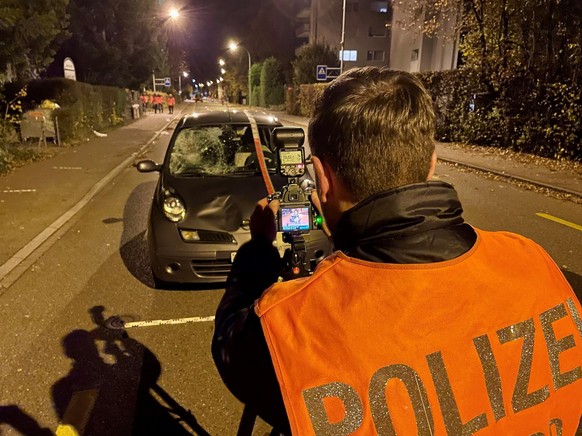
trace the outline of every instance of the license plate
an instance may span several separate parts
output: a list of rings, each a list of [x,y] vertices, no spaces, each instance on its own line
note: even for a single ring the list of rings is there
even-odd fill
[[[236,257],[236,252],[231,252],[231,263],[235,262],[234,261],[235,255]]]

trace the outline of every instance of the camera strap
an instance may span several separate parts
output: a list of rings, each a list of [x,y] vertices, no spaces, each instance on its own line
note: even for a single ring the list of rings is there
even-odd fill
[[[271,179],[267,168],[265,158],[260,141],[260,137],[258,127],[256,121],[249,111],[245,110],[244,112],[248,119],[251,127],[257,160],[265,185],[268,195],[272,195],[275,191],[274,186]]]

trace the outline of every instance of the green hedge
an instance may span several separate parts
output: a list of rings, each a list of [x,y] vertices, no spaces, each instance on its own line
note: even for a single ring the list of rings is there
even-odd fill
[[[417,73],[432,97],[437,118],[437,128],[436,139],[447,142],[462,142],[480,145],[495,146],[552,158],[582,161],[582,86],[574,83],[546,83],[517,75],[506,78],[498,89],[490,91],[479,81],[478,74],[466,69],[448,71]],[[286,105],[289,113],[310,117],[313,113],[315,103],[327,84],[309,84],[300,86],[299,92],[289,89],[286,95]]]
[[[564,158],[582,161],[582,90],[579,84],[571,83],[546,83],[516,74],[501,81],[499,88],[488,92],[473,71],[460,69],[452,71],[423,73],[417,74],[432,95],[437,117],[437,139],[500,147],[556,159]]]
[[[55,78],[33,81],[28,84],[28,95],[25,101],[25,110],[31,109],[39,105],[45,100],[53,100],[62,107],[52,112],[58,119],[61,141],[65,143],[73,143],[92,136],[92,130],[102,131],[123,123],[130,113],[130,107],[128,91],[114,87],[102,86],[97,86],[61,78]]]

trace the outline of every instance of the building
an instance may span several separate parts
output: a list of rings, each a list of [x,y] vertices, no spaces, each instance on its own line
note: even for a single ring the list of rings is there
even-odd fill
[[[456,69],[458,46],[456,40],[446,40],[442,38],[433,37],[403,29],[399,24],[405,17],[404,11],[393,6],[391,1],[363,0],[345,0],[345,38],[343,56],[343,70],[358,66],[387,66],[391,68],[413,72]],[[296,30],[296,37],[305,38],[309,34],[309,43],[326,44],[340,52],[341,45],[343,0],[311,0],[310,5],[302,9],[297,16],[299,25]]]

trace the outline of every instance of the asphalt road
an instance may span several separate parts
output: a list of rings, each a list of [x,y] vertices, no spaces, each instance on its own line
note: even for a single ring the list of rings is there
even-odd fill
[[[52,236],[45,247],[24,262],[23,272],[0,296],[1,365],[0,370],[0,434],[30,434],[41,429],[55,430],[72,397],[79,403],[85,401],[92,413],[86,434],[128,435],[134,415],[141,417],[142,428],[152,429],[154,419],[166,429],[162,434],[189,434],[182,428],[190,428],[190,433],[217,435],[235,434],[243,408],[223,386],[213,365],[210,352],[213,324],[203,318],[212,316],[223,291],[219,288],[162,291],[153,289],[144,234],[148,210],[157,174],[141,174],[129,165],[61,229]],[[455,185],[463,202],[467,221],[483,229],[516,231],[539,242],[563,269],[580,298],[582,294],[582,232],[536,215],[546,213],[580,225],[582,221],[582,205],[556,199],[447,165],[439,164],[436,176]],[[104,327],[104,320],[109,319],[111,328],[117,326],[116,320],[134,321],[178,320],[197,317],[201,318],[178,324],[138,325],[123,331]],[[167,145],[169,135],[163,135],[143,154],[159,161]],[[181,407],[191,412],[182,414],[183,424],[179,428],[166,406]],[[253,434],[264,435],[270,431],[269,426],[259,421]],[[137,392],[140,378],[147,389]]]

